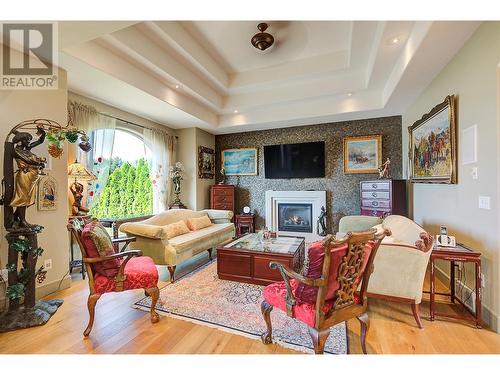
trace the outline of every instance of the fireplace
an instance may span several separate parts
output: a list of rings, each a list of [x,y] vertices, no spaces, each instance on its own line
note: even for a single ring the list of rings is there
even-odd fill
[[[280,191],[268,190],[265,195],[266,209],[266,227],[274,231],[279,235],[288,236],[296,236],[305,237],[306,243],[315,241],[319,239],[318,219],[321,214],[321,207],[326,207],[326,191]]]
[[[312,224],[312,204],[288,203],[278,203],[278,231],[312,233],[313,229]]]

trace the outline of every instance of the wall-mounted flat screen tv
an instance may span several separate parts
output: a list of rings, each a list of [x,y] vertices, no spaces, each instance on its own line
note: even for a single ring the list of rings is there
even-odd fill
[[[312,178],[325,177],[325,142],[315,142],[291,144],[287,144],[264,146],[265,178],[273,179],[284,178],[282,179],[297,178]]]

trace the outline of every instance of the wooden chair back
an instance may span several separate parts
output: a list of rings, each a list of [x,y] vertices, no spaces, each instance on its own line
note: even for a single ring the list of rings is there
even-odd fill
[[[321,329],[327,319],[334,320],[333,324],[349,319],[351,317],[358,316],[366,310],[367,306],[367,289],[370,276],[373,271],[373,262],[378,249],[382,240],[386,235],[390,235],[390,231],[386,229],[378,234],[375,228],[370,230],[359,232],[350,232],[344,237],[338,240],[330,235],[324,240],[325,253],[322,271],[322,282],[319,287],[315,307],[316,328]],[[331,252],[334,247],[347,245],[347,250],[341,261],[337,271],[337,280],[339,284],[339,288],[336,292],[334,305],[327,317],[323,312],[330,274]],[[364,269],[362,271],[367,243],[371,241],[373,242],[372,248]],[[355,293],[358,293],[358,298],[355,297]],[[361,276],[361,282],[357,282]]]
[[[89,263],[83,260],[88,257],[86,250],[81,238],[82,236],[82,232],[86,224],[87,224],[93,220],[92,218],[74,218],[70,219],[67,225],[67,228],[71,235],[78,245],[82,256],[82,263],[85,267],[88,277],[89,287],[92,295],[94,292],[94,271],[92,265]]]

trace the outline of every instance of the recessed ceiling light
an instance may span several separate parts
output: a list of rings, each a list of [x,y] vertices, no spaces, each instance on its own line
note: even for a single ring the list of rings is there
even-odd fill
[[[346,96],[351,97],[353,95],[352,92],[350,92],[346,94],[348,95]]]
[[[396,44],[400,41],[399,37],[394,37],[390,39],[390,43],[392,44]]]
[[[236,109],[232,112],[236,114],[237,112],[238,114],[238,110]]]
[[[176,84],[175,87],[176,89],[180,89],[178,88],[182,87],[178,84]]]

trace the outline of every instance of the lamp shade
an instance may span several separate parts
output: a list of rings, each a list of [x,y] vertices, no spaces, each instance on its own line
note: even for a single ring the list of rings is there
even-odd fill
[[[94,175],[86,169],[83,165],[76,161],[75,162],[69,165],[68,168],[68,176],[77,180],[92,181],[97,179],[95,175]]]

